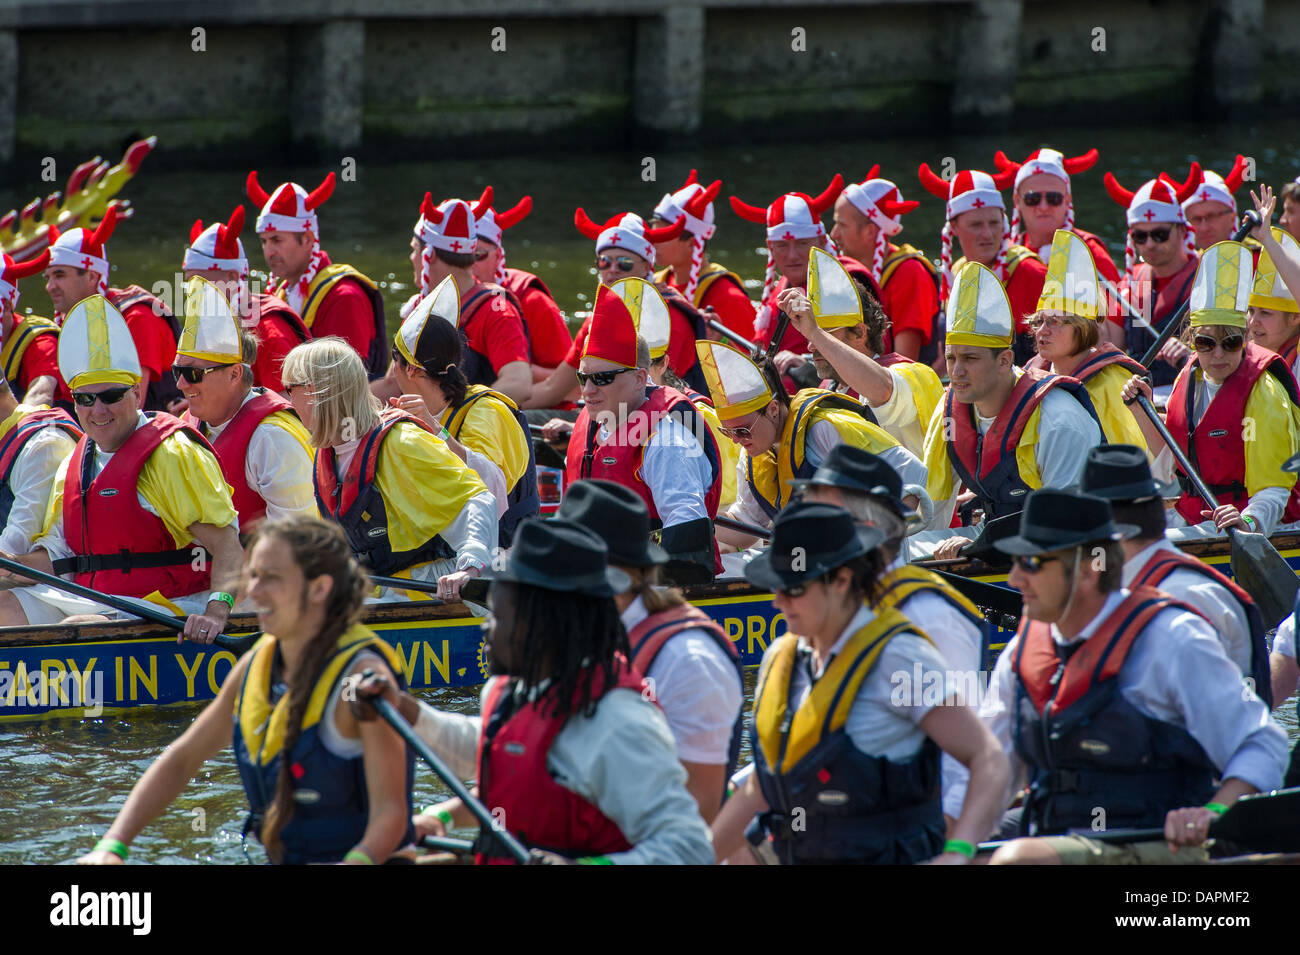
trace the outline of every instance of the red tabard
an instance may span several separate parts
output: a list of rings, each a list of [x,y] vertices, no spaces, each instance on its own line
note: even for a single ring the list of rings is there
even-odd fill
[[[653,388],[641,407],[630,414],[617,432],[611,434],[609,442],[603,444],[588,434],[593,429],[599,434],[599,425],[592,421],[585,406],[580,413],[569,441],[566,458],[566,487],[583,478],[610,480],[634,491],[644,500],[652,520],[660,519],[650,488],[639,474],[646,446],[660,419],[680,407],[688,413],[687,421],[699,421],[700,426],[692,430],[707,455],[712,447],[713,481],[704,498],[710,519],[716,516],[721,494],[721,474],[716,443],[708,426],[698,419],[690,399],[679,391],[668,387]],[[589,472],[584,474],[583,464],[589,441],[593,441]]]
[[[1293,405],[1299,403],[1295,379],[1282,356],[1251,343],[1246,343],[1239,367],[1219,388],[1195,429],[1190,428],[1195,389],[1190,386],[1198,359],[1194,353],[1176,379],[1168,404],[1166,423],[1169,431],[1221,504],[1231,504],[1240,510],[1250,502],[1245,482],[1244,418],[1247,400],[1262,374],[1272,373],[1285,387]],[[1205,503],[1194,490],[1185,489],[1175,507],[1189,524],[1201,523]],[[1300,521],[1300,486],[1293,487],[1282,517],[1283,522]]]
[[[1139,362],[1109,342],[1100,342],[1082,362],[1071,372],[1071,377],[1085,383],[1105,368],[1113,364],[1119,364],[1134,374],[1144,374],[1147,370]],[[1037,354],[1023,366],[1027,369],[1050,371],[1050,363]]]
[[[159,412],[137,429],[114,455],[100,474],[83,490],[83,464],[89,440],[83,435],[69,460],[63,496],[64,531],[67,544],[75,555],[157,554],[180,550],[162,520],[142,507],[136,495],[140,471],[150,455],[169,436],[182,430],[190,440],[211,451],[206,439],[173,416]],[[210,589],[210,559],[199,562],[204,569],[195,571],[191,555],[187,551],[175,564],[163,567],[104,570],[76,573],[74,582],[115,595],[142,597],[156,591],[169,598],[189,595]]]
[[[556,782],[546,766],[550,747],[568,720],[541,711],[537,702],[525,704],[512,713],[498,714],[504,704],[510,704],[515,681],[503,678],[496,681],[483,705],[478,755],[480,799],[495,814],[500,808],[509,831],[528,846],[547,849],[575,858],[627,851],[633,847],[618,827],[593,803]],[[617,681],[607,689],[599,669],[592,674],[592,695],[600,700],[613,689],[629,689],[641,694],[644,683],[642,674],[629,666],[621,654],[616,656]],[[512,859],[478,856],[478,863],[508,864]]]
[[[238,514],[241,532],[249,523],[265,516],[267,503],[258,492],[249,486],[246,476],[246,461],[249,443],[254,431],[267,417],[278,411],[292,411],[291,404],[273,392],[265,392],[244,403],[212,444],[226,483],[231,487],[233,503]],[[207,428],[186,410],[181,420],[188,426],[203,433]]]

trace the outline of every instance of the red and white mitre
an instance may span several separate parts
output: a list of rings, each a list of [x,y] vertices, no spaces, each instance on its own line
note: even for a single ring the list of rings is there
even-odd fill
[[[496,246],[500,251],[494,280],[499,284],[503,282],[505,277],[505,252],[503,242],[503,232],[522,221],[532,210],[532,198],[527,195],[523,196],[515,206],[508,210],[498,212],[493,207],[493,188],[489,184],[474,207],[476,215],[475,227],[478,239],[486,241]]]
[[[888,240],[903,230],[902,216],[919,207],[919,201],[904,201],[900,191],[893,181],[877,177],[879,164],[873,166],[863,181],[848,184],[843,191],[844,197],[860,212],[878,227],[872,259],[870,266],[873,276],[879,284],[888,247]]]
[[[1200,166],[1194,162],[1188,181],[1180,188],[1161,178],[1149,180],[1136,191],[1130,191],[1122,187],[1111,172],[1105,173],[1104,182],[1111,199],[1126,209],[1126,222],[1128,229],[1161,224],[1177,224],[1185,227],[1185,247],[1189,255],[1195,255],[1193,232],[1184,215],[1183,202],[1191,193],[1200,177]],[[1125,251],[1126,263],[1126,275],[1131,275],[1137,263],[1137,254],[1131,238],[1127,238]]]
[[[110,205],[103,219],[95,229],[75,228],[61,234],[50,247],[49,266],[61,266],[94,271],[99,277],[97,289],[100,296],[108,293],[108,278],[111,269],[105,244],[113,232],[117,221],[117,208]]]
[[[1007,252],[1011,243],[1010,228],[1001,191],[1010,185],[1015,173],[1008,168],[994,176],[979,170],[963,170],[956,173],[950,181],[945,181],[931,170],[927,163],[922,163],[917,170],[921,183],[931,194],[946,200],[945,223],[941,232],[941,261],[944,290],[953,286],[952,257],[952,220],[965,212],[996,208],[1002,212],[1004,227],[1003,241],[991,269],[1005,285],[1008,278],[1006,267]]]

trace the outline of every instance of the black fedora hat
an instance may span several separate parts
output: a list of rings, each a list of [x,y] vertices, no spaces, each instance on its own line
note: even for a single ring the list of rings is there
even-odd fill
[[[610,564],[642,568],[666,563],[669,558],[667,551],[649,539],[651,528],[648,510],[642,498],[629,488],[607,480],[589,479],[575,482],[566,489],[557,517],[580,524],[600,536],[608,547]]]
[[[1114,523],[1109,500],[1072,490],[1041,489],[1029,494],[1021,518],[1020,534],[997,541],[994,545],[999,551],[1014,556],[1031,556],[1067,549],[1084,544],[1124,540],[1137,535],[1137,526]]]
[[[533,518],[520,523],[505,570],[484,572],[492,580],[526,584],[544,589],[606,597],[625,591],[630,584],[630,578],[621,571],[608,566],[608,550],[603,540],[587,527],[566,520]]]
[[[847,510],[827,503],[798,501],[792,504],[778,515],[773,526],[771,544],[745,566],[745,577],[752,585],[768,590],[785,589],[823,575],[880,545],[884,536],[880,529],[855,523]]]
[[[811,478],[793,480],[789,482],[793,488],[801,489],[811,485],[833,487],[872,496],[887,504],[901,517],[906,517],[907,513],[902,503],[903,489],[902,480],[897,471],[881,458],[860,447],[845,442],[833,447]]]
[[[1173,487],[1160,485],[1152,476],[1146,451],[1136,446],[1121,444],[1111,444],[1094,447],[1088,453],[1078,488],[1080,492],[1118,502],[1138,502],[1165,496]]]

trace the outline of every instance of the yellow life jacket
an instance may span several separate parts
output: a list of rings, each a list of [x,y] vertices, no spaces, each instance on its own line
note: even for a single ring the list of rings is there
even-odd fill
[[[40,316],[31,315],[18,322],[0,350],[0,364],[3,368],[3,374],[17,397],[21,397],[16,386],[23,357],[28,346],[41,334],[58,334],[59,327],[54,321]]]
[[[939,274],[937,267],[922,251],[909,244],[904,243],[887,255],[882,264],[880,284],[882,288],[889,280],[898,267],[906,261],[913,259],[920,261],[937,281]]]
[[[710,261],[701,271],[693,297],[693,304],[699,308],[708,289],[715,281],[724,276],[730,276],[737,284],[739,288],[744,289],[743,282],[738,275],[718,263]],[[669,275],[674,271],[670,268],[666,267],[654,273],[654,282],[662,284],[668,282]]]
[[[501,468],[508,488],[512,489],[527,472],[531,439],[516,417],[518,405],[506,395],[482,385],[471,385],[466,392],[466,398],[443,423],[449,434],[469,447],[489,458]],[[481,417],[478,429],[483,440],[467,440],[461,437],[470,414],[476,410]],[[488,447],[488,441],[496,445]]]
[[[810,477],[815,469],[806,457],[807,434],[812,425],[823,420],[831,422],[845,443],[854,445],[875,454],[900,444],[894,437],[874,423],[868,408],[853,399],[821,389],[812,388],[799,391],[791,399],[783,430],[776,444],[757,458],[746,456],[746,471],[748,484],[760,506],[772,520],[788,501],[791,480]]]
[[[735,501],[737,492],[737,467],[741,449],[736,443],[720,432],[721,423],[714,408],[702,398],[692,402],[711,430],[719,449],[722,483],[718,511],[721,513]]]
[[[1037,252],[1022,245],[1014,244],[1008,247],[1006,259],[1006,268],[1008,282],[1020,264],[1032,257],[1040,259]],[[963,257],[953,263],[952,270],[954,276],[967,261]]]
[[[787,634],[778,639],[765,658],[756,689],[754,709],[754,730],[766,764],[776,776],[788,773],[828,735],[841,729],[845,724],[862,682],[870,673],[889,641],[902,632],[918,632],[916,626],[896,609],[885,609],[850,637],[814,684],[800,705],[788,716],[788,694],[797,657],[798,636]]]
[[[265,634],[252,649],[248,671],[235,699],[234,716],[248,753],[262,765],[269,764],[282,749],[286,733],[290,703],[287,692],[273,705],[267,696],[277,645],[275,636]],[[318,724],[343,671],[361,649],[371,649],[380,654],[397,675],[403,672],[402,661],[394,648],[365,626],[355,623],[339,637],[332,655],[314,686],[301,726],[303,732]]]
[[[918,592],[933,592],[946,600],[982,630],[985,620],[977,606],[945,580],[927,569],[909,564],[905,564],[885,573],[881,578],[879,594],[875,606],[876,610],[897,609]]]

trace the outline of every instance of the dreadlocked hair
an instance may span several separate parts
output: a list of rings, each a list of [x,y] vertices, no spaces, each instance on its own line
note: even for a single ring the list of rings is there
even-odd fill
[[[421,334],[416,356],[422,369],[440,388],[445,398],[452,407],[457,407],[464,401],[467,390],[470,384],[459,366],[463,352],[462,331],[448,322],[442,321],[428,321]]]
[[[686,601],[680,589],[660,586],[661,569],[658,565],[643,568],[622,566],[618,567],[631,579],[631,585],[627,593],[641,597],[644,606],[648,614],[653,615],[683,605]]]
[[[255,532],[250,549],[260,540],[274,538],[287,543],[307,582],[328,574],[334,582],[325,602],[322,628],[307,645],[296,669],[289,677],[287,722],[273,799],[262,821],[259,837],[273,862],[280,862],[285,855],[280,836],[294,812],[293,753],[302,732],[302,722],[315,686],[330,659],[340,637],[360,619],[365,597],[370,588],[369,579],[354,557],[339,525],[313,517],[295,516],[265,522]]]
[[[613,598],[549,590],[521,583],[515,585],[518,626],[526,628],[519,656],[522,662],[515,674],[526,687],[534,687],[549,677],[550,685],[538,704],[542,713],[563,719],[575,714],[591,717],[600,699],[594,696],[594,680],[598,670],[604,677],[603,686],[612,686],[617,677],[614,655],[621,653],[625,658],[630,654],[627,635]]]

